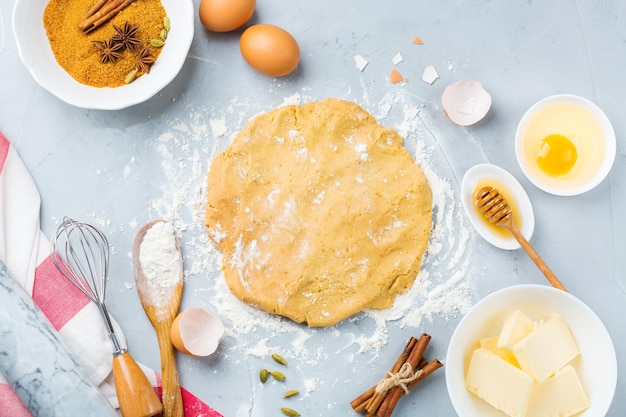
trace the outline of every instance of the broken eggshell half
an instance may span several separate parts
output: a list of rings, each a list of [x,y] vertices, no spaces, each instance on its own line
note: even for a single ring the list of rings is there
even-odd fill
[[[191,307],[181,312],[175,319],[170,330],[171,341],[175,348],[181,352],[192,356],[201,357],[209,356],[216,351],[220,341],[224,334],[225,330],[223,323],[219,318],[211,314],[201,307]]]
[[[468,126],[474,124],[483,119],[490,109],[492,102],[492,97],[483,87],[481,83],[474,81],[458,81],[446,87],[442,96],[442,105],[444,112],[449,119],[454,123],[461,126]]]

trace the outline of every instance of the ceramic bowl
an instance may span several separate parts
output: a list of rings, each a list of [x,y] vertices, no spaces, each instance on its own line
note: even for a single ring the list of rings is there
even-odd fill
[[[480,300],[460,321],[451,338],[448,348],[445,370],[447,387],[450,398],[459,417],[504,417],[505,414],[495,409],[466,389],[464,380],[471,353],[477,346],[480,339],[498,334],[506,315],[516,309],[520,309],[532,319],[536,320],[559,313],[568,324],[578,346],[581,355],[571,362],[577,372],[590,403],[590,407],[576,417],[604,417],[610,408],[616,388],[617,378],[617,362],[613,343],[603,323],[591,309],[576,297],[564,291],[541,285],[519,285],[497,291]]]
[[[616,148],[615,132],[609,119],[599,107],[587,99],[574,95],[562,94],[545,98],[536,103],[524,114],[517,128],[515,139],[515,150],[518,162],[523,172],[534,185],[549,193],[562,196],[570,196],[583,193],[597,186],[607,175],[612,167],[615,158]],[[564,136],[575,145],[577,156],[574,166],[567,172],[554,172],[548,173],[540,168],[537,158],[539,154],[546,154],[551,147],[545,145],[544,138],[554,134]],[[559,156],[560,151],[554,151],[555,159]]]
[[[185,60],[193,38],[194,22],[194,13],[192,0],[162,0],[162,4],[171,22],[171,30],[161,53],[149,74],[127,85],[113,88],[98,88],[79,83],[66,72],[57,62],[52,51],[43,23],[43,16],[48,0],[16,0],[13,11],[13,29],[19,55],[23,63],[39,85],[60,99],[70,104],[81,108],[111,110],[122,109],[142,102],[152,97],[173,80],[180,70]]]
[[[513,175],[501,168],[490,164],[480,164],[474,166],[467,171],[463,178],[461,186],[462,203],[466,213],[474,227],[483,238],[496,247],[507,250],[520,249],[519,243],[508,231],[489,224],[476,207],[474,194],[479,184],[489,185],[499,190],[506,199],[505,189],[510,196],[507,200],[513,209],[519,212],[519,218],[521,222],[518,227],[525,238],[529,241],[534,231],[534,212],[530,201],[525,191]]]

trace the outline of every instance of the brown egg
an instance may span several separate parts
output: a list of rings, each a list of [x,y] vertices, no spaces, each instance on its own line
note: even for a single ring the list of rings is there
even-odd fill
[[[240,48],[242,55],[249,65],[261,73],[275,77],[280,77],[291,73],[298,65],[300,58],[300,52],[298,44],[292,35],[280,27],[268,24],[258,24],[249,27],[243,33],[240,39]]]
[[[199,357],[208,356],[215,352],[222,337],[223,337],[225,329],[220,319],[212,315],[200,307],[192,307],[185,310],[178,315],[174,321],[170,330],[170,335],[171,341],[175,348],[183,353],[193,356]]]
[[[199,17],[201,22],[206,29],[217,32],[226,32],[234,30],[240,27],[248,21],[255,11],[256,0],[201,0],[199,7]]]

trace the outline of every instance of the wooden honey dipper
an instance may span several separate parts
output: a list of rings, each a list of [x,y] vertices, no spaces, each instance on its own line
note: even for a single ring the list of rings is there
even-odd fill
[[[488,186],[482,188],[475,193],[475,203],[482,213],[491,223],[508,230],[516,239],[528,255],[543,273],[552,286],[567,292],[567,290],[538,254],[519,230],[513,220],[512,210],[505,198],[494,188]]]

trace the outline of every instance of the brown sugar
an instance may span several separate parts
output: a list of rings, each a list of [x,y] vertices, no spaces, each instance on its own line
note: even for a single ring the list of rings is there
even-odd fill
[[[81,0],[50,0],[44,12],[44,24],[51,48],[59,65],[63,68],[78,82],[95,87],[116,87],[124,85],[127,74],[138,68],[137,63],[137,53],[144,47],[148,47],[151,55],[156,60],[162,48],[151,46],[150,40],[159,39],[166,14],[160,0],[136,0],[121,11],[108,22],[88,33],[84,33],[79,27],[87,11],[92,5]],[[107,40],[116,34],[114,26],[121,28],[127,21],[130,26],[139,26],[136,36],[143,42],[134,52],[127,49],[123,51],[122,57],[114,63],[110,62],[103,63],[94,42]],[[144,75],[143,71],[139,70],[137,77]]]

